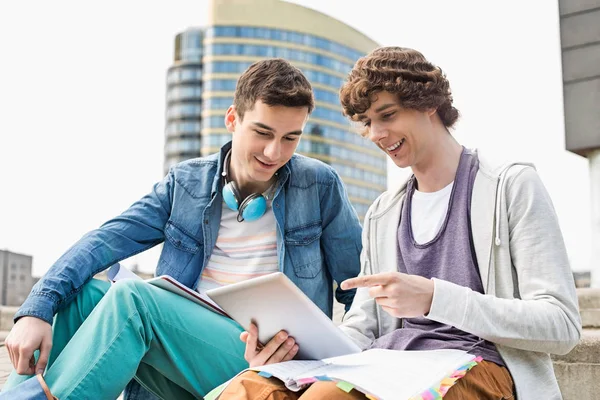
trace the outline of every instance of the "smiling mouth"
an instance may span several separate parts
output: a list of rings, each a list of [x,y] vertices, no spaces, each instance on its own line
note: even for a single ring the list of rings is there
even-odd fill
[[[266,168],[272,168],[276,166],[278,164],[274,163],[266,163],[262,161],[257,158],[256,159],[260,165]]]
[[[390,153],[395,151],[400,148],[403,143],[405,142],[405,138],[403,138],[403,139],[390,146],[385,148]]]

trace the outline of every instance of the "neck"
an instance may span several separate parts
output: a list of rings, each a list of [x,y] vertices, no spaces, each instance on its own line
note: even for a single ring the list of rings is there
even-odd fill
[[[235,181],[241,197],[244,198],[253,193],[264,193],[272,184],[276,178],[274,175],[268,182],[252,181],[248,175],[243,173],[244,169],[232,152],[229,162],[229,175],[228,179]]]
[[[424,157],[412,166],[412,170],[417,180],[419,191],[426,192],[435,192],[442,189],[454,181],[463,148],[446,130],[443,135],[439,135],[435,140],[435,145],[429,147],[427,152]]]

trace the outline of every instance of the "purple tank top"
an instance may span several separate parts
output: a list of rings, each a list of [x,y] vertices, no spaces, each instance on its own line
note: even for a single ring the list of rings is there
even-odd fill
[[[445,219],[436,237],[426,244],[416,244],[412,233],[411,212],[412,198],[417,183],[414,176],[409,180],[405,200],[398,231],[398,268],[400,272],[422,276],[428,278],[436,277],[471,289],[483,294],[483,288],[473,246],[470,218],[470,204],[473,185],[478,168],[477,155],[467,149],[463,149],[456,174]],[[403,319],[403,327],[379,338],[373,343],[372,348],[410,350],[459,349],[480,356],[484,359],[504,366],[504,362],[497,351],[495,345],[476,336],[453,327],[422,317]]]

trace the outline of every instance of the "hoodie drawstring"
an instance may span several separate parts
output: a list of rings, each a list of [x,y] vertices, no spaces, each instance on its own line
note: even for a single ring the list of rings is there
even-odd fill
[[[495,214],[494,218],[495,226],[495,237],[494,242],[496,246],[500,246],[502,242],[501,243],[500,234],[500,208],[501,204],[502,194],[504,190],[504,182],[506,178],[506,172],[510,166],[502,172],[500,177],[498,181],[499,188],[497,188],[496,199]]]
[[[531,167],[535,170],[535,166],[531,163],[518,162],[507,165],[504,168],[500,173],[498,181],[499,189],[497,187],[496,198],[495,213],[494,217],[495,229],[495,233],[494,244],[499,247],[502,243],[500,237],[500,222],[501,204],[502,196],[505,190],[505,182],[508,170],[512,167],[516,165]]]

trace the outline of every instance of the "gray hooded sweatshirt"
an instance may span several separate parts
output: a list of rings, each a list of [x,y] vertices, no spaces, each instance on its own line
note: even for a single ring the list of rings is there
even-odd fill
[[[478,151],[479,167],[474,183],[471,202],[471,225],[476,256],[484,291],[482,294],[450,282],[434,278],[434,295],[428,318],[460,329],[494,343],[513,377],[518,399],[562,399],[549,354],[566,354],[578,343],[581,333],[581,322],[574,282],[558,221],[552,202],[533,165],[524,163],[494,165]],[[374,203],[365,216],[363,234],[363,248],[361,256],[362,275],[397,271],[397,231],[407,185],[403,185],[400,189],[383,193]],[[369,348],[374,340],[401,327],[401,321],[382,310],[368,294],[368,289],[358,289],[352,306],[344,318],[340,328],[363,349]]]

